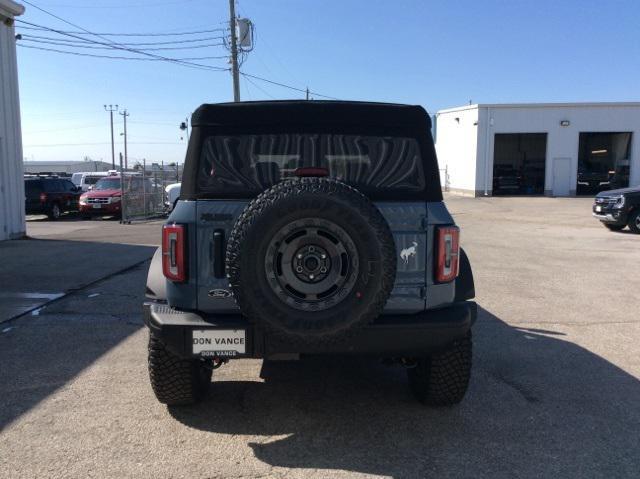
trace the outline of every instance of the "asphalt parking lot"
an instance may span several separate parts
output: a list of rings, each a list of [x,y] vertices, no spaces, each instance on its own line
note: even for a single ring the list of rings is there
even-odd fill
[[[170,410],[155,401],[148,382],[146,367],[146,334],[140,315],[148,257],[159,240],[159,222],[124,226],[114,222],[29,222],[28,234],[36,239],[23,248],[58,244],[56,252],[84,265],[55,287],[65,295],[31,314],[0,324],[0,477],[182,477],[186,478],[341,477],[498,477],[633,478],[640,469],[640,318],[637,299],[640,288],[640,235],[609,232],[590,216],[591,199],[513,198],[474,199],[450,197],[447,204],[463,230],[462,243],[472,262],[481,314],[474,328],[474,371],[468,396],[458,408],[432,410],[416,403],[407,388],[404,371],[367,359],[330,358],[277,364],[251,360],[235,361],[215,372],[210,398],[196,407]],[[28,272],[3,269],[1,281],[22,292],[30,288]],[[16,257],[15,246],[0,243],[0,257]],[[95,276],[96,268],[111,267],[103,277]],[[75,280],[93,271],[91,282]],[[130,258],[113,266],[119,255]],[[74,254],[77,244],[85,248]]]

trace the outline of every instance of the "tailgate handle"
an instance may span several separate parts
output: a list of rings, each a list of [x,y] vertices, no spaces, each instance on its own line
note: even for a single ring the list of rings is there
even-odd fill
[[[213,237],[212,250],[213,268],[214,276],[217,278],[224,278],[225,274],[224,241],[224,230],[220,229],[214,230]]]

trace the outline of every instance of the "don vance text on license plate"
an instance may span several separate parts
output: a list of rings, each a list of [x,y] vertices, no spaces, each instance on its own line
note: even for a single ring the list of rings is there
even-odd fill
[[[596,206],[596,209],[595,207],[596,212],[600,212],[602,209],[602,207],[600,206]]]
[[[194,330],[192,340],[193,354],[204,356],[234,356],[238,354],[245,354],[246,350],[246,345],[245,330]]]

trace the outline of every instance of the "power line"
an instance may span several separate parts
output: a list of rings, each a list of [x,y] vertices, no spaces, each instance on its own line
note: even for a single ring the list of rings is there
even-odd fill
[[[130,47],[145,46],[170,45],[190,43],[195,43],[216,40],[222,40],[224,36],[216,36],[214,37],[207,37],[195,39],[177,40],[162,42],[143,42],[121,43],[117,45]],[[26,34],[22,34],[23,37],[32,38],[41,40],[58,41],[63,41],[76,44],[81,44],[92,43],[93,41],[89,39],[74,40],[70,40],[63,38],[50,37],[37,35]],[[222,46],[222,43],[218,44]]]
[[[46,51],[51,52],[71,55],[88,57],[121,60],[146,61],[163,61],[163,58],[151,58],[129,57],[122,56],[102,55],[92,54],[79,52],[67,51],[29,45],[18,44],[19,47],[24,48]],[[194,61],[216,59],[220,59],[221,57],[214,56],[212,57],[198,57],[176,58],[175,61]],[[228,71],[228,68],[223,68],[206,65],[202,65],[203,67],[207,67],[216,71]]]
[[[252,101],[252,97],[248,84],[248,82],[246,82],[241,86],[245,86],[244,87],[246,93],[246,97],[250,100],[248,101]]]
[[[195,68],[206,69],[218,71],[228,71],[227,68],[216,67],[212,66],[193,63],[187,63],[180,59],[172,59],[159,55],[147,53],[142,51],[129,48],[124,48],[112,43],[106,43],[87,39],[88,42],[100,45],[108,46],[112,45],[112,48],[118,50],[122,50],[145,55],[157,60],[162,60]],[[49,27],[44,27],[49,31],[79,39],[86,40],[71,34],[64,34],[60,31]],[[69,52],[30,46],[20,45],[25,48],[48,50],[60,53],[69,53]],[[30,25],[36,25],[17,18],[16,21]],[[131,57],[111,57],[118,59],[131,59]],[[76,53],[81,56],[97,56],[95,55]]]
[[[24,2],[43,12],[71,25],[75,28],[79,28],[92,35],[95,35],[106,40],[109,43],[100,42],[93,40],[88,40],[98,44],[107,45],[105,46],[112,45],[114,49],[123,50],[159,59],[173,63],[194,68],[206,69],[220,71],[226,71],[228,69],[184,61],[142,51],[121,46],[107,38],[95,34],[85,29],[63,19],[43,9],[32,4],[26,0]],[[43,27],[50,31],[82,40],[84,38],[71,34],[66,34],[59,30],[48,27]],[[42,27],[42,25],[34,24],[17,18],[16,21],[32,26]]]
[[[146,37],[179,36],[200,34],[222,32],[228,30],[227,28],[216,28],[216,29],[193,31],[179,32],[170,32],[164,33],[160,32],[138,33],[91,33],[91,35],[110,36]],[[25,29],[36,31],[46,31],[49,30],[45,27],[21,26]],[[87,35],[87,33],[83,31],[64,31],[63,29],[62,33],[66,34],[83,35]]]
[[[284,62],[282,62],[276,52],[276,49],[272,48],[268,42],[266,36],[263,39],[268,51],[270,52],[287,75],[295,80],[299,83],[299,78],[295,78],[295,76],[286,66]],[[255,51],[256,57],[271,75],[273,73],[269,67],[262,59],[257,51]],[[255,31],[256,30],[252,30],[252,42],[254,46],[257,41],[257,35]],[[238,9],[242,15],[247,16],[243,9],[241,5],[237,1],[238,5]]]
[[[98,50],[113,50],[113,47],[101,46],[96,46],[90,43],[84,44],[69,43],[65,40],[56,40],[52,41],[48,40],[40,40],[32,38],[25,38],[24,36],[19,40],[22,42],[28,42],[40,44],[76,48]],[[188,50],[221,46],[221,42],[216,44],[192,45],[193,46],[173,47],[149,48],[140,49],[140,51],[165,51]],[[226,54],[225,56],[218,56],[219,59],[227,58]]]
[[[260,91],[270,98],[273,99],[275,99],[275,97],[270,94],[256,83],[249,77],[245,75],[245,79],[254,86]]]
[[[21,0],[26,4],[75,28],[83,31],[85,33],[72,33],[28,22],[20,19],[16,19],[17,22],[73,38],[80,41],[109,47],[118,50],[122,50],[149,57],[154,60],[159,61],[165,61],[193,68],[205,69],[217,71],[229,71],[229,68],[216,67],[216,66],[194,63],[186,58],[172,58],[150,53],[146,51],[128,47],[124,44],[117,43],[108,38],[106,38],[107,34],[94,33],[78,25],[68,21],[63,18],[35,5],[27,0]],[[333,100],[337,100],[337,98],[293,86],[258,76],[242,72],[238,72],[246,78],[250,78],[299,92]],[[140,58],[103,55],[97,55],[85,53],[67,51],[27,45],[20,45],[21,47],[54,52],[58,53],[89,57],[93,57],[128,60],[143,60]],[[98,41],[81,36],[86,34],[99,37],[108,43]],[[235,24],[235,17],[232,13],[230,23]],[[235,39],[235,31],[232,31],[232,38]],[[200,60],[212,58],[210,57],[201,57]],[[140,46],[145,44],[138,43],[134,45]],[[230,3],[233,10],[234,4]]]
[[[60,4],[52,4],[48,6],[54,7],[84,9],[108,9],[131,8],[144,8],[177,5],[182,5],[186,2],[190,2],[194,0],[183,0],[179,1],[153,2],[123,4],[115,5],[94,5]]]
[[[293,86],[278,82],[254,75],[242,72],[239,73],[246,78],[250,78],[279,86],[285,88],[304,93],[307,94],[307,89],[303,89],[299,88]],[[308,93],[313,95],[319,97],[325,98],[333,100],[338,100],[338,98],[333,97],[315,92],[316,91],[309,91]]]

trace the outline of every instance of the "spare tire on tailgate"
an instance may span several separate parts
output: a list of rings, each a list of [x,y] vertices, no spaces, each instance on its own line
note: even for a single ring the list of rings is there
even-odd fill
[[[291,339],[316,342],[339,339],[368,324],[381,313],[394,285],[396,270],[396,257],[393,236],[382,214],[363,194],[343,183],[325,178],[299,178],[278,183],[250,202],[238,219],[231,233],[226,252],[226,265],[231,288],[242,313],[252,322],[273,333],[284,335]]]

